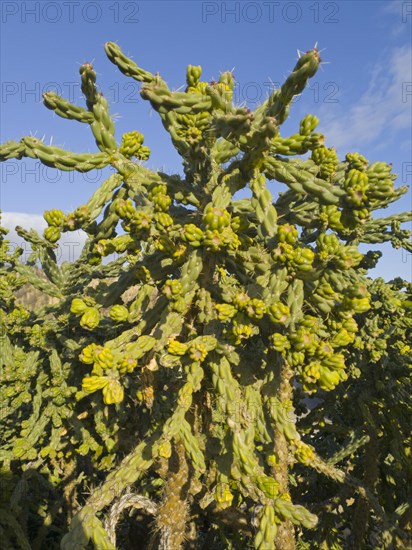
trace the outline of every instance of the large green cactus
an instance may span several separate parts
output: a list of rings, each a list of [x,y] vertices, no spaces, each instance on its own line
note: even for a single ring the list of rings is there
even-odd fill
[[[43,97],[46,106],[62,117],[90,125],[99,153],[72,153],[30,137],[0,146],[0,159],[31,157],[53,168],[83,172],[110,165],[115,171],[84,205],[67,214],[60,210],[46,211],[44,236],[18,228],[19,235],[31,243],[33,252],[27,265],[21,263],[19,250],[11,256],[1,233],[2,367],[2,434],[4,442],[0,457],[18,527],[6,509],[0,513],[0,526],[10,547],[40,547],[47,541],[64,549],[86,548],[90,540],[96,548],[116,548],[115,511],[127,499],[152,515],[145,533],[149,548],[220,547],[288,550],[295,547],[298,532],[301,548],[344,547],[343,534],[348,525],[357,547],[365,542],[372,527],[381,544],[397,544],[407,539],[408,523],[390,515],[408,513],[408,495],[400,492],[396,506],[375,496],[378,475],[361,464],[363,459],[381,468],[400,453],[402,473],[410,466],[410,444],[398,441],[394,452],[387,434],[396,413],[411,419],[411,403],[389,401],[380,371],[369,367],[371,359],[382,368],[396,357],[393,375],[406,383],[411,349],[401,341],[411,332],[407,314],[411,303],[404,291],[366,277],[378,258],[360,253],[358,244],[389,241],[410,251],[409,233],[400,224],[412,219],[411,212],[374,219],[371,214],[398,199],[408,188],[395,189],[390,165],[349,153],[343,161],[316,130],[318,119],[308,114],[291,137],[280,135],[294,96],[300,93],[321,64],[316,48],[302,55],[284,85],[253,111],[233,105],[234,78],[229,71],[210,84],[200,81],[201,68],[189,65],[185,92],[171,91],[162,78],[140,68],[113,43],[106,43],[107,57],[125,74],[142,83],[141,94],[158,113],[183,161],[184,177],[150,170],[142,163],[151,154],[138,130],[124,134],[118,144],[107,102],[96,86],[96,75],[90,63],[79,68],[86,109],[50,92]],[[62,233],[82,228],[89,236],[78,261],[57,265],[55,251]],[[27,282],[55,299],[52,304],[32,313],[16,303],[13,290]],[[361,522],[346,509],[342,522],[332,515],[354,497]],[[334,481],[321,492],[314,488],[315,471]],[[363,414],[353,417],[349,399],[356,399]],[[379,311],[379,294],[390,302],[382,316]],[[250,189],[250,198],[233,198],[242,189]],[[39,260],[47,280],[31,268]],[[306,410],[308,399],[315,394],[317,405]],[[399,421],[398,431],[407,431],[408,422]],[[376,411],[388,405],[386,418]],[[384,433],[382,455],[376,450]],[[21,497],[30,482],[30,497]]]

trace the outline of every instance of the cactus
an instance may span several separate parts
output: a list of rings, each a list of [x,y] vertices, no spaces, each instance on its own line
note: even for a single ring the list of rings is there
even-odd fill
[[[124,55],[118,45],[108,42],[105,53],[122,73],[142,83],[141,94],[158,114],[183,162],[183,176],[150,170],[145,164],[150,152],[141,133],[133,129],[117,141],[107,101],[97,87],[95,71],[90,64],[81,65],[80,74],[86,109],[48,91],[44,104],[61,117],[89,125],[98,149],[97,153],[72,153],[30,137],[0,145],[0,160],[29,157],[55,168],[82,172],[110,165],[115,171],[84,205],[67,214],[57,209],[43,213],[48,225],[43,236],[18,229],[34,250],[26,266],[20,260],[21,250],[10,254],[1,228],[0,278],[2,365],[2,448],[0,456],[13,489],[12,510],[25,510],[7,525],[7,509],[0,508],[0,528],[10,547],[60,543],[61,548],[116,548],[116,533],[112,524],[125,492],[133,489],[138,503],[147,503],[151,519],[146,542],[153,548],[183,548],[188,538],[198,548],[206,536],[209,544],[243,548],[343,547],[344,530],[349,528],[354,544],[361,548],[372,532],[381,545],[404,543],[410,533],[408,499],[402,476],[410,476],[410,442],[404,441],[412,416],[408,388],[411,288],[399,281],[389,284],[367,277],[379,258],[359,252],[359,244],[386,242],[410,251],[409,234],[400,224],[412,219],[411,212],[382,218],[371,216],[406,193],[406,188],[395,189],[390,164],[370,163],[358,153],[349,153],[343,161],[316,130],[319,120],[311,114],[303,118],[293,136],[280,135],[295,95],[301,93],[322,62],[316,48],[302,55],[284,85],[253,111],[233,105],[233,74],[223,73],[218,82],[201,82],[201,67],[188,65],[186,91],[172,91],[161,77],[143,69]],[[62,233],[82,228],[89,237],[78,260],[58,266],[54,250]],[[56,300],[33,313],[16,304],[14,292],[27,282]],[[29,483],[33,497],[23,500],[20,486]],[[385,485],[375,497],[380,482],[396,484],[395,498]],[[47,278],[40,278],[32,268],[38,260]],[[318,474],[332,480],[318,491]],[[250,189],[250,199],[233,197],[242,189]],[[273,185],[287,185],[274,201]],[[319,404],[308,409],[307,402],[313,395]],[[397,461],[396,474],[390,476],[390,463]],[[30,514],[38,519],[29,525],[25,517]],[[45,503],[40,513],[35,499]],[[356,503],[353,515],[347,499]]]

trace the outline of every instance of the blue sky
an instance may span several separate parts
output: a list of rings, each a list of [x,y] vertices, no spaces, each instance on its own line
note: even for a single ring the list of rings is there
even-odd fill
[[[19,2],[3,0],[1,4],[1,109],[0,142],[32,134],[74,151],[96,151],[89,127],[59,118],[42,105],[42,92],[52,90],[83,106],[78,70],[82,63],[91,61],[97,73],[99,86],[109,101],[112,114],[116,115],[116,137],[127,131],[137,130],[145,134],[145,142],[153,150],[148,166],[174,172],[181,172],[180,163],[157,116],[140,97],[138,83],[125,77],[107,59],[102,46],[107,40],[115,41],[141,66],[153,72],[160,72],[172,89],[184,86],[186,65],[202,64],[204,80],[217,79],[221,71],[233,69],[237,82],[235,100],[252,108],[269,93],[272,86],[283,81],[295,64],[298,50],[305,51],[318,44],[325,62],[302,96],[297,99],[283,130],[285,134],[296,132],[300,118],[310,112],[320,117],[319,131],[326,133],[328,146],[335,146],[342,157],[349,151],[359,151],[371,161],[380,160],[393,163],[399,185],[411,184],[412,172],[412,73],[411,43],[412,1],[344,1],[328,2],[236,1],[232,2],[148,1],[127,2],[33,1]],[[85,202],[104,178],[106,172],[79,175],[57,172],[27,159],[1,163],[0,205],[6,226],[43,227],[42,214],[45,209],[58,208],[68,212]],[[389,278],[400,275],[411,281],[412,256],[385,245],[384,257],[374,274]],[[411,210],[411,192],[384,213]],[[74,249],[63,242],[62,257]]]

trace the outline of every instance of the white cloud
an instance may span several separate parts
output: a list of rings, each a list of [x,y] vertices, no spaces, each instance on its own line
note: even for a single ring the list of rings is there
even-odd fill
[[[5,239],[10,241],[12,250],[18,247],[22,248],[24,252],[21,258],[23,262],[27,260],[32,250],[30,243],[28,243],[14,231],[16,226],[20,226],[27,230],[33,229],[38,232],[41,237],[43,233],[43,230],[48,226],[42,215],[14,212],[2,212],[2,225],[10,230]],[[87,237],[85,232],[79,230],[77,231],[63,233],[61,238],[55,251],[58,262],[68,261],[72,262],[78,258],[81,252]]]
[[[339,105],[332,114],[329,105],[323,106],[320,110],[320,116],[322,123],[321,131],[325,133],[329,143],[335,146],[341,153],[373,143],[383,146],[390,143],[398,132],[410,127],[411,120],[412,84],[412,47],[404,46],[392,50],[386,59],[380,59],[369,75],[369,86],[359,99],[354,99],[354,105],[345,110],[345,106]]]

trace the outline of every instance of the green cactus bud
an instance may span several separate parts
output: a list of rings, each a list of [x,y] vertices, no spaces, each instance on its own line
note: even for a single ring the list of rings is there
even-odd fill
[[[223,235],[221,231],[217,230],[206,230],[204,238],[204,243],[207,247],[208,250],[214,251],[218,251],[225,246]]]
[[[363,254],[358,250],[357,246],[346,246],[341,248],[339,252],[339,256],[335,260],[338,266],[344,269],[350,269],[351,267],[355,267],[360,264],[363,258]]]
[[[350,189],[359,186],[368,186],[368,176],[367,174],[356,169],[351,169],[346,173],[343,185],[346,189]]]
[[[345,359],[343,355],[341,354],[336,353],[332,354],[327,354],[322,360],[322,366],[326,367],[329,369],[333,370],[344,369],[345,367]]]
[[[229,90],[233,90],[235,85],[235,80],[231,71],[226,71],[222,73],[221,74],[219,78],[219,83],[224,85],[226,91]]]
[[[279,491],[279,483],[275,481],[275,479],[265,475],[256,477],[256,481],[259,488],[260,488],[267,498],[273,499],[274,497],[278,495]]]
[[[231,250],[235,250],[238,249],[241,244],[241,242],[237,234],[233,231],[231,227],[225,227],[220,231],[220,235],[222,239],[225,246]],[[208,233],[208,231],[205,232]]]
[[[242,340],[250,338],[253,335],[254,331],[253,327],[251,325],[244,323],[242,317],[235,317],[233,323],[232,331],[232,335],[235,344],[240,344]]]
[[[292,351],[286,355],[286,359],[291,366],[298,368],[302,367],[303,364],[304,366],[305,360],[305,353],[302,351]]]
[[[369,297],[361,298],[355,298],[345,297],[343,301],[343,307],[348,310],[352,310],[356,313],[362,313],[369,310],[371,306]]]
[[[293,246],[287,243],[280,243],[279,246],[272,251],[272,257],[274,261],[279,261],[283,263],[285,263],[289,261],[292,261],[294,257],[294,251]]]
[[[148,194],[148,198],[153,199],[156,195],[160,194],[164,194],[162,195],[168,194],[168,189],[166,184],[162,183],[155,183],[150,186]]]
[[[175,250],[175,246],[173,242],[169,237],[165,235],[161,235],[154,243],[155,248],[160,251],[167,255],[171,255],[173,254]]]
[[[304,366],[302,374],[306,386],[310,387],[311,384],[315,384],[320,378],[322,366],[320,362],[314,361]]]
[[[319,217],[322,222],[327,226],[336,231],[343,231],[344,227],[340,220],[341,220],[341,213],[336,205],[325,205],[321,207],[321,213]]]
[[[333,346],[331,341],[330,343],[326,341],[327,342],[318,342],[318,344],[315,353],[316,357],[323,359],[332,355],[334,350],[333,351]]]
[[[346,319],[342,321],[342,327],[350,333],[354,334],[358,332],[358,325],[355,319],[351,318],[350,319]]]
[[[334,174],[339,161],[335,149],[331,148],[327,148],[323,146],[313,149],[312,153],[311,158],[320,168],[319,173],[320,177],[330,180],[331,176]]]
[[[315,253],[309,248],[296,248],[293,255],[291,264],[293,268],[297,269],[301,271],[309,271],[312,269],[312,265],[315,257]]]
[[[364,224],[370,217],[370,212],[367,207],[361,208],[356,209],[352,207],[353,208],[343,208],[341,215],[341,222],[343,226],[352,229],[354,229],[359,226]]]
[[[292,341],[294,350],[299,351],[306,350],[309,354],[313,354],[317,348],[317,342],[316,337],[314,334],[303,328],[299,328],[297,332],[290,335],[290,340]]]
[[[149,270],[144,266],[138,266],[135,271],[135,275],[138,280],[144,283],[148,283],[151,279],[151,275]]]
[[[82,224],[89,220],[90,216],[90,210],[88,206],[86,205],[82,205],[74,210],[73,214],[76,221],[80,226]]]

